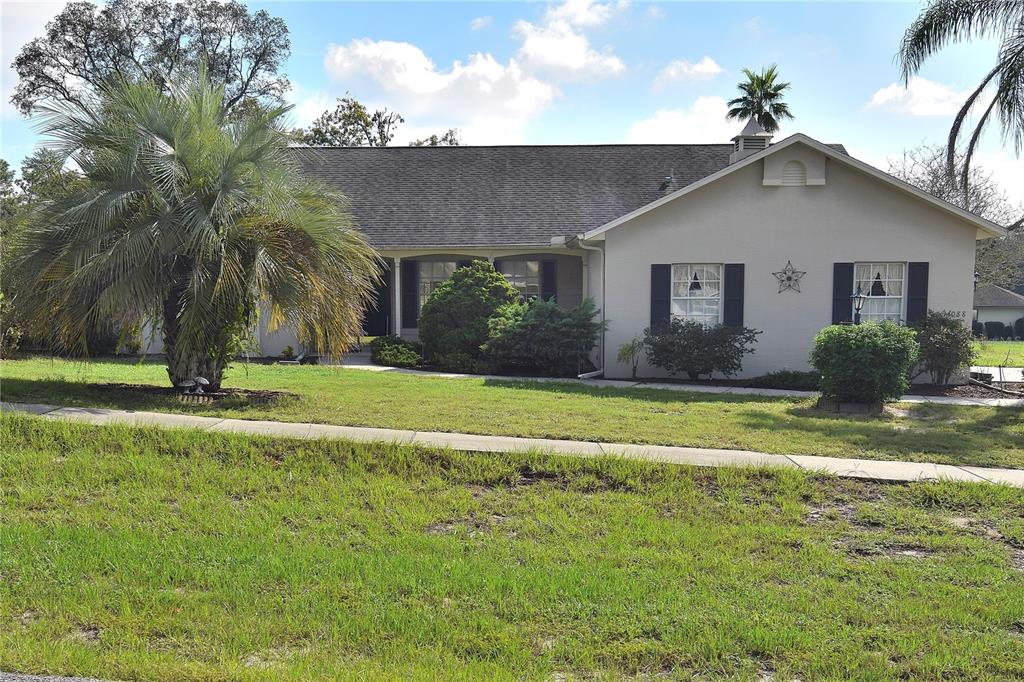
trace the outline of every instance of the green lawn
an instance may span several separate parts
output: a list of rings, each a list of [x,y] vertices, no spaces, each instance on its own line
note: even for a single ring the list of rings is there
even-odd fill
[[[475,455],[409,447],[275,440],[205,432],[87,426],[7,413],[0,416],[0,670],[153,680],[464,679],[648,678],[755,679],[774,671],[775,679],[1007,679],[1024,677],[1024,500],[1020,490],[988,485],[941,483],[886,485],[779,470],[703,469],[619,460],[493,454]]]
[[[985,366],[995,366],[1024,367],[1024,341],[991,341],[985,340],[977,342],[976,346],[979,352],[979,356],[975,361],[974,365]]]
[[[448,379],[313,366],[237,365],[231,371],[226,385],[290,391],[295,397],[271,404],[248,405],[234,399],[212,406],[183,405],[173,396],[154,391],[110,388],[109,383],[167,385],[163,365],[108,361],[80,362],[35,359],[3,362],[0,368],[0,395],[5,400],[182,412],[240,418],[327,423],[422,430],[758,450],[772,453],[915,460],[1024,468],[1024,409],[907,405],[905,413],[881,418],[847,418],[813,411],[813,399],[778,399],[651,390],[599,388],[577,384],[473,379]]]

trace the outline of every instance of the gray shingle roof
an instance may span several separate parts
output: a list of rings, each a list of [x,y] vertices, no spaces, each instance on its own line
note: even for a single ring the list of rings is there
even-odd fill
[[[687,145],[595,145],[342,148],[295,148],[301,166],[311,175],[347,195],[356,222],[377,248],[399,247],[517,245],[549,245],[552,237],[578,234],[597,227],[726,167],[732,144],[691,144]]]
[[[974,308],[987,307],[1024,307],[1024,296],[1013,291],[994,285],[985,285],[980,287],[975,291],[974,300]]]

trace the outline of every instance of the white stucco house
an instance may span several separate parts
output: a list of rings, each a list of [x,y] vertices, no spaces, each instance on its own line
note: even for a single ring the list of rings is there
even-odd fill
[[[1024,318],[1024,295],[996,285],[979,286],[974,295],[974,319],[983,324],[990,321],[998,321],[1012,328],[1019,319]]]
[[[1001,227],[932,196],[848,155],[844,149],[798,133],[776,143],[753,121],[728,144],[342,148],[296,150],[305,171],[348,195],[355,220],[389,265],[375,308],[366,312],[367,334],[397,333],[415,338],[419,308],[430,292],[462,262],[479,257],[491,260],[524,295],[550,297],[567,307],[591,296],[609,324],[593,358],[606,377],[627,377],[630,369],[616,362],[617,348],[651,325],[674,315],[710,323],[739,324],[761,330],[755,354],[747,357],[741,377],[783,369],[806,369],[813,335],[824,326],[852,320],[851,295],[858,289],[868,295],[862,319],[913,322],[929,309],[955,311],[968,325],[972,319],[975,242],[1004,235]],[[260,334],[268,356],[297,343],[290,333]],[[658,369],[640,366],[643,376],[658,376]]]

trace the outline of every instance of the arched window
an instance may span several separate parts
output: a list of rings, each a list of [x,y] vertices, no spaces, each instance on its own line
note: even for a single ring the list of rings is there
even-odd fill
[[[786,163],[783,168],[782,175],[782,186],[805,186],[807,181],[807,175],[806,168],[802,162],[793,160]]]

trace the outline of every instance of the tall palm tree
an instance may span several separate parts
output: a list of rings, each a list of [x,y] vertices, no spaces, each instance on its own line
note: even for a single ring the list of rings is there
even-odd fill
[[[947,170],[952,177],[957,171],[957,157],[961,144],[962,129],[969,114],[980,104],[980,113],[963,149],[963,162],[959,168],[960,183],[966,193],[970,175],[970,165],[982,133],[991,119],[993,111],[997,111],[1004,137],[1013,141],[1015,152],[1019,154],[1024,143],[1024,0],[933,0],[905,33],[899,53],[903,78],[906,84],[928,58],[950,43],[979,38],[995,38],[1001,41],[996,63],[966,100],[954,119],[947,144]]]
[[[726,118],[745,120],[754,117],[766,132],[774,133],[779,130],[781,120],[794,118],[787,103],[783,101],[784,94],[792,85],[788,82],[777,82],[778,74],[777,66],[773,64],[759,73],[755,73],[749,69],[742,69],[747,80],[736,85],[741,92],[741,96],[728,102],[730,107]]]
[[[359,331],[361,314],[379,275],[378,257],[352,223],[341,197],[302,176],[283,129],[287,108],[259,108],[238,121],[224,117],[224,86],[209,83],[204,72],[165,95],[151,83],[119,83],[108,86],[97,101],[84,105],[55,105],[43,110],[40,130],[50,139],[50,146],[79,166],[89,182],[85,190],[44,207],[17,244],[16,269],[23,282],[18,308],[29,313],[35,330],[50,333],[57,348],[84,350],[87,329],[103,318],[160,329],[170,378],[174,386],[201,376],[218,388],[225,368],[266,309],[271,328],[291,325],[304,343],[324,353],[342,352]]]

